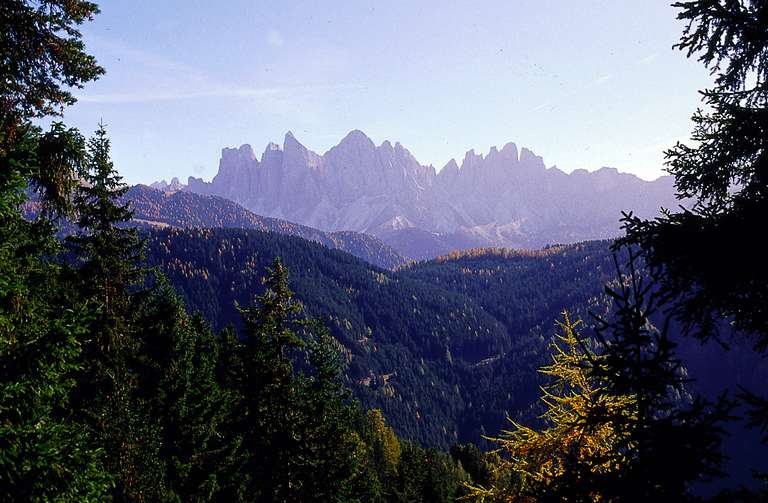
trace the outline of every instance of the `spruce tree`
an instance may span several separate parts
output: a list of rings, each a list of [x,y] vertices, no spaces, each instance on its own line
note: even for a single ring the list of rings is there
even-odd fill
[[[0,501],[101,501],[112,482],[103,466],[103,453],[94,443],[85,424],[70,413],[71,394],[82,367],[80,339],[85,333],[89,313],[84,302],[74,295],[64,273],[65,267],[49,260],[59,251],[58,242],[53,238],[51,225],[45,221],[25,222],[14,207],[0,209],[0,418]],[[18,188],[5,187],[0,192],[0,200],[7,203],[18,196]]]
[[[692,203],[691,207],[676,213],[665,211],[655,220],[645,220],[629,215],[625,218],[626,242],[639,245],[668,306],[683,323],[686,331],[704,339],[718,336],[719,320],[727,318],[736,329],[752,335],[759,350],[768,350],[768,264],[764,256],[760,232],[768,215],[768,41],[768,2],[764,0],[692,0],[672,4],[681,11],[678,15],[687,25],[676,47],[701,61],[715,77],[714,87],[701,91],[705,107],[693,116],[692,144],[679,143],[665,153],[669,172],[674,176],[678,196]]]
[[[87,164],[80,174],[81,181],[74,198],[79,232],[66,240],[76,268],[74,282],[78,291],[88,302],[93,315],[82,343],[86,368],[78,384],[76,407],[91,424],[108,456],[108,467],[115,477],[116,487],[114,493],[116,500],[145,499],[164,484],[158,458],[159,440],[156,425],[146,419],[148,403],[135,392],[138,382],[136,357],[139,349],[135,316],[141,300],[146,271],[142,264],[142,244],[135,228],[124,227],[132,216],[128,206],[119,202],[127,189],[110,160],[110,144],[104,125],[99,125],[94,137],[88,141]]]
[[[354,429],[354,417],[358,409],[351,399],[351,392],[343,385],[341,364],[335,342],[326,327],[314,320],[308,324],[304,336],[308,364],[307,373],[299,374],[299,402],[302,412],[300,462],[297,467],[297,477],[301,482],[301,501],[367,501],[368,489],[364,475],[366,449],[361,437]]]
[[[86,54],[77,27],[98,12],[94,3],[78,1],[32,1],[10,0],[0,4],[0,206],[0,418],[0,499],[7,501],[102,501],[111,482],[102,465],[102,452],[94,446],[87,428],[69,412],[70,396],[82,364],[79,338],[85,333],[88,310],[66,282],[65,267],[49,260],[59,251],[50,222],[45,217],[29,223],[22,218],[20,205],[25,201],[28,187],[36,189],[47,210],[47,216],[57,217],[68,211],[68,196],[83,154],[82,135],[55,122],[47,134],[29,120],[56,112],[74,100],[69,90],[96,78],[103,72],[91,55]]]
[[[188,316],[181,301],[171,287],[161,278],[160,283],[142,305],[136,323],[140,328],[141,348],[138,360],[139,378],[137,394],[149,403],[147,419],[155,424],[161,440],[158,454],[162,461],[164,473],[162,495],[165,499],[185,501],[214,501],[234,469],[231,455],[234,449],[224,431],[227,415],[231,413],[231,396],[220,386],[217,374],[220,356],[220,342],[200,315]]]
[[[680,10],[677,17],[687,24],[676,47],[690,57],[696,57],[715,77],[713,86],[701,92],[704,107],[692,115],[693,129],[690,143],[678,143],[665,153],[669,172],[674,176],[679,198],[688,200],[688,207],[676,213],[666,210],[655,220],[645,220],[629,214],[623,219],[627,235],[618,245],[628,243],[638,245],[660,292],[659,300],[667,311],[682,323],[684,332],[703,340],[714,338],[727,347],[720,330],[724,326],[750,336],[758,352],[768,353],[768,266],[763,249],[761,233],[768,215],[768,59],[768,0],[692,0],[673,3]],[[739,394],[746,408],[747,423],[765,432],[768,428],[768,398],[745,389]]]
[[[256,299],[256,305],[240,309],[244,323],[243,368],[244,374],[241,378],[241,396],[244,402],[242,407],[239,427],[243,437],[248,460],[243,467],[246,476],[250,481],[249,493],[262,501],[297,501],[297,486],[301,482],[295,478],[295,466],[298,461],[300,411],[295,406],[298,391],[290,351],[303,345],[295,331],[300,307],[289,288],[287,272],[278,257],[265,279],[266,291]]]
[[[370,473],[367,469],[367,450],[362,437],[354,428],[357,410],[342,382],[341,369],[333,338],[320,323],[303,315],[301,306],[289,288],[287,271],[278,257],[265,278],[266,291],[257,298],[253,306],[242,308],[245,339],[240,343],[230,334],[224,334],[222,341],[222,361],[227,362],[224,382],[229,383],[239,404],[235,405],[234,423],[231,427],[231,444],[241,448],[232,450],[232,459],[241,459],[241,473],[225,491],[232,498],[252,498],[262,501],[371,501]]]

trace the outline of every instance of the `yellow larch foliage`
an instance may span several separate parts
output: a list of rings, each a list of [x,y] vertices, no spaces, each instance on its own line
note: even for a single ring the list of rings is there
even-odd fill
[[[480,502],[535,502],[539,494],[555,483],[577,464],[595,473],[605,473],[620,469],[624,458],[616,445],[628,445],[619,441],[625,433],[613,427],[616,417],[633,418],[636,401],[630,396],[616,396],[605,393],[589,370],[600,364],[602,357],[589,348],[588,341],[582,339],[578,330],[581,320],[573,322],[564,310],[563,321],[557,323],[558,332],[552,346],[552,363],[541,368],[540,372],[551,378],[551,383],[541,387],[541,399],[547,409],[541,417],[545,427],[539,431],[510,420],[514,428],[501,433],[500,437],[488,439],[499,444],[495,481],[490,488],[470,486],[469,499]],[[589,495],[592,501],[602,501],[599,493]]]

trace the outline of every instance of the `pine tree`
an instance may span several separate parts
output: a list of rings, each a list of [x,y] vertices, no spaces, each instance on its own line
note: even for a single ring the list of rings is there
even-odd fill
[[[165,499],[185,501],[214,501],[233,468],[231,454],[234,449],[224,434],[224,423],[231,410],[231,397],[219,384],[217,375],[220,355],[220,344],[218,339],[199,315],[188,317],[180,300],[171,287],[161,277],[161,282],[142,305],[136,323],[140,327],[141,349],[138,359],[139,378],[137,393],[149,403],[147,420],[155,423],[161,440],[158,454],[164,466],[164,487],[161,492]]]
[[[82,160],[82,135],[55,122],[47,134],[29,122],[31,118],[48,116],[74,100],[68,89],[81,86],[103,72],[85,51],[76,27],[98,12],[94,4],[80,1],[65,2],[55,1],[36,2],[9,0],[0,6],[0,204],[0,419],[0,500],[9,501],[102,501],[111,482],[102,465],[102,452],[94,446],[86,428],[68,411],[72,387],[82,365],[79,338],[84,332],[88,311],[65,281],[65,266],[57,265],[49,259],[59,251],[50,222],[45,217],[29,223],[22,218],[20,208],[29,185],[38,191],[52,218],[66,213],[76,171]]]
[[[87,300],[93,315],[82,343],[87,368],[78,385],[76,407],[91,424],[108,456],[108,467],[116,478],[115,498],[119,500],[145,499],[164,485],[158,457],[159,441],[156,425],[146,419],[148,404],[136,394],[137,381],[136,358],[139,348],[135,316],[141,300],[146,271],[142,265],[142,247],[136,229],[122,226],[132,218],[129,208],[118,202],[127,189],[110,160],[110,143],[104,126],[100,124],[95,136],[88,141],[88,163],[80,175],[82,181],[75,194],[74,202],[79,232],[66,240],[76,268],[74,280],[77,291]]]
[[[764,0],[692,0],[672,4],[680,10],[677,18],[688,23],[676,47],[701,61],[715,76],[715,87],[701,92],[706,110],[698,110],[693,117],[692,146],[680,143],[665,153],[669,172],[674,176],[678,197],[692,200],[693,206],[678,213],[664,212],[655,220],[645,220],[629,215],[625,218],[626,242],[639,245],[668,306],[683,323],[686,331],[704,339],[718,335],[719,319],[728,319],[735,328],[752,335],[759,349],[768,350],[768,264],[764,256],[760,232],[768,215],[768,47],[768,2]]]

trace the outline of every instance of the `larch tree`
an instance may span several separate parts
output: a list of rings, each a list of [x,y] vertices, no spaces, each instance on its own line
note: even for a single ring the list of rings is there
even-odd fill
[[[484,502],[507,501],[512,502],[555,501],[567,494],[570,501],[600,501],[602,496],[593,484],[595,475],[621,470],[624,463],[623,455],[617,448],[626,432],[616,427],[615,418],[623,416],[631,420],[635,415],[636,402],[631,395],[615,395],[603,392],[600,381],[592,374],[593,365],[602,365],[603,357],[597,355],[590,347],[590,342],[579,334],[580,321],[571,321],[567,312],[563,312],[563,322],[558,322],[558,332],[552,346],[552,363],[541,368],[540,372],[551,380],[541,388],[544,411],[542,416],[543,428],[539,430],[512,421],[514,429],[502,432],[501,437],[492,440],[498,444],[501,456],[493,484],[488,487],[471,487],[471,495],[475,500]]]

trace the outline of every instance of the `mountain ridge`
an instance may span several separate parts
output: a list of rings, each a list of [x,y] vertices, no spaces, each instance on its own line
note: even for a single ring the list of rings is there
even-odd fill
[[[547,168],[542,157],[509,141],[500,149],[492,146],[487,154],[468,150],[460,164],[453,158],[438,172],[432,165],[422,165],[402,144],[385,141],[378,146],[360,130],[352,130],[339,143],[320,155],[306,148],[290,132],[286,133],[282,147],[270,142],[259,159],[250,144],[222,149],[218,172],[209,183],[190,176],[186,185],[157,182],[155,188],[169,189],[173,186],[181,190],[228,198],[261,215],[281,218],[327,231],[350,230],[376,236],[414,259],[431,258],[433,251],[490,246],[522,248],[539,248],[550,243],[612,238],[619,234],[621,211],[632,211],[641,217],[654,217],[661,207],[677,207],[672,177],[664,176],[650,182],[607,166],[595,171],[575,170],[568,174],[554,166]],[[428,253],[417,246],[405,253],[404,243],[410,228],[432,233],[437,242],[427,243],[429,236],[423,235]]]
[[[124,198],[130,202],[134,222],[158,228],[170,227],[187,228],[232,228],[253,229],[300,237],[320,244],[328,248],[347,252],[375,266],[388,269],[402,265],[406,260],[393,249],[374,236],[347,231],[326,232],[306,226],[279,219],[257,215],[237,204],[225,198],[180,191],[163,191],[144,185],[131,186]]]

